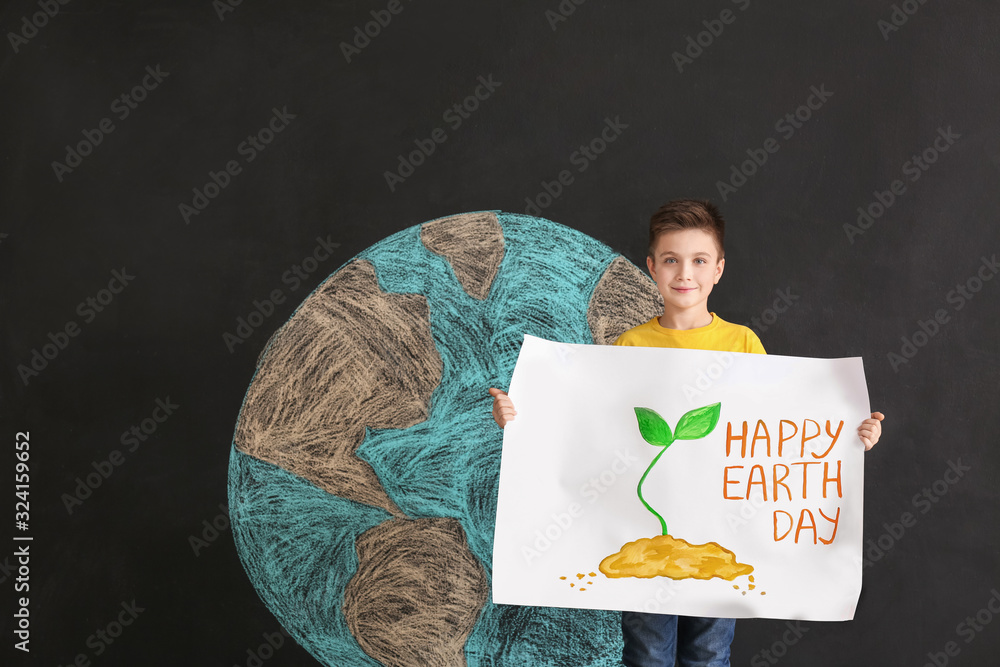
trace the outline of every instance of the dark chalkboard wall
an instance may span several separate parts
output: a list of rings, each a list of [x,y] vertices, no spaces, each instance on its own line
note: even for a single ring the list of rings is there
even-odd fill
[[[487,209],[534,213],[590,234],[642,266],[649,214],[672,197],[711,197],[728,217],[727,270],[710,306],[727,319],[754,326],[770,353],[804,356],[864,356],[873,407],[887,414],[882,442],[867,457],[864,591],[853,623],[802,623],[795,633],[781,620],[741,621],[734,646],[734,665],[988,665],[1000,651],[998,384],[1000,205],[1000,41],[1000,7],[987,0],[817,3],[714,0],[710,2],[311,2],[15,0],[0,8],[0,254],[2,361],[0,496],[6,499],[0,578],[4,664],[69,665],[81,653],[95,665],[241,665],[279,625],[248,582],[221,514],[234,424],[258,355],[271,334],[319,282],[358,252],[401,228],[450,214]],[[30,543],[30,656],[14,649],[18,548]],[[30,431],[30,528],[14,529],[17,432]],[[286,640],[264,665],[312,665],[310,654]],[[78,480],[99,469],[109,472],[87,498],[72,504]],[[120,617],[130,623],[109,643],[90,637]],[[373,9],[387,24],[362,40]],[[265,314],[237,332],[258,301]],[[783,294],[785,312],[768,311]],[[283,302],[263,304],[277,290]]]

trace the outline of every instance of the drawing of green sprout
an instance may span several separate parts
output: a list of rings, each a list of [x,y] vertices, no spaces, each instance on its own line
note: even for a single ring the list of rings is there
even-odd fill
[[[644,506],[659,519],[663,535],[669,534],[665,519],[647,503],[642,494],[642,485],[652,468],[671,444],[676,440],[693,440],[703,438],[712,432],[718,423],[722,403],[715,403],[707,406],[690,410],[680,418],[673,432],[667,422],[654,410],[642,407],[634,407],[640,433],[646,442],[661,449],[640,479],[637,488],[637,495]]]

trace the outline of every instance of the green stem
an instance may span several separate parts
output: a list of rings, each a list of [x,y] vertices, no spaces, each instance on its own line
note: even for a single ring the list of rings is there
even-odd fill
[[[642,492],[642,485],[649,473],[653,467],[669,446],[667,445],[662,448],[659,454],[656,455],[647,469],[638,482],[637,490],[637,494],[640,500],[647,509],[657,517],[661,525],[663,535],[668,535],[668,530],[667,525],[663,517],[650,506],[643,497]]]

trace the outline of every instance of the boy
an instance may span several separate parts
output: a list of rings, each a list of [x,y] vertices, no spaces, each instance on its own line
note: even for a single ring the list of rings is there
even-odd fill
[[[747,327],[727,322],[708,310],[707,298],[724,271],[724,220],[715,206],[707,201],[675,200],[661,207],[651,218],[647,267],[664,301],[664,314],[625,332],[615,341],[613,345],[654,346],[766,354],[757,334]],[[728,667],[735,619],[706,618],[632,612],[622,612],[624,648],[622,661],[626,667]],[[501,428],[516,415],[512,402],[505,392],[491,388],[494,419]],[[879,440],[883,415],[875,411],[857,430],[867,451]]]

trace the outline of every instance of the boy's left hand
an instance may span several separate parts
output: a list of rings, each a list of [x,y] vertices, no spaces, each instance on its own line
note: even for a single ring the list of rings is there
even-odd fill
[[[858,430],[859,436],[861,440],[865,445],[866,451],[871,449],[879,440],[882,430],[880,422],[884,419],[884,415],[880,412],[873,412],[871,418],[864,420]]]

